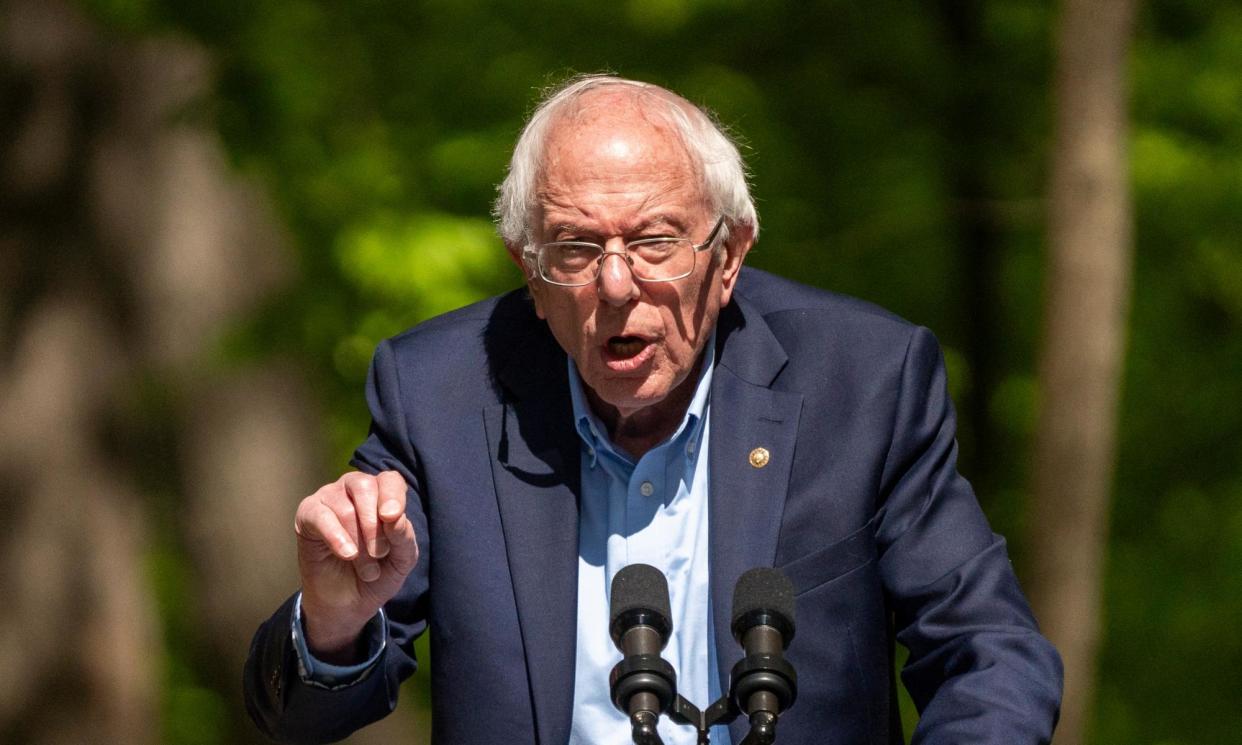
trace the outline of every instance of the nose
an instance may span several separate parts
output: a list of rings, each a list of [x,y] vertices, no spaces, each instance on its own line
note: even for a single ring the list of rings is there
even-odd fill
[[[599,259],[600,267],[597,282],[597,293],[603,301],[615,306],[621,306],[638,297],[639,289],[632,272],[631,260],[623,246],[609,246]]]

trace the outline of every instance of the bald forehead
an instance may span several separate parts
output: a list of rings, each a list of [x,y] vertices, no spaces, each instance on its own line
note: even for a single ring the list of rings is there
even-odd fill
[[[667,164],[673,166],[688,165],[695,174],[699,169],[676,126],[670,119],[669,103],[680,108],[693,106],[669,91],[652,86],[642,87],[616,84],[587,91],[563,106],[551,122],[544,146],[544,171],[556,168],[560,160],[568,153],[581,154],[581,149],[586,148],[603,154],[624,155],[623,149],[639,147],[646,143],[651,156],[672,157],[683,162]]]

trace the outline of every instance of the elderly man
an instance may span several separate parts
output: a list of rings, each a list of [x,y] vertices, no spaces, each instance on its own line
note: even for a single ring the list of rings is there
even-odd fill
[[[799,674],[799,698],[778,725],[782,743],[902,743],[892,670],[895,640],[911,653],[901,677],[922,714],[914,740],[927,743],[1047,743],[1060,705],[1060,662],[1037,628],[1010,568],[1003,540],[991,533],[967,482],[956,472],[953,414],[938,348],[931,334],[874,307],[741,267],[759,229],[738,151],[703,112],[666,89],[595,75],[574,80],[545,99],[522,132],[495,210],[508,251],[527,277],[526,288],[431,320],[379,346],[367,390],[374,423],[346,475],[302,501],[295,517],[302,587],[257,633],[245,674],[248,707],[261,727],[278,738],[309,742],[335,740],[391,711],[400,682],[414,671],[413,638],[431,627],[434,741],[444,743],[626,743],[629,721],[608,701],[608,671],[621,658],[608,636],[608,590],[612,577],[629,563],[651,563],[669,579],[674,630],[664,655],[677,669],[679,693],[703,708],[728,688],[728,672],[742,654],[729,629],[730,594],[740,574],[754,566],[777,566],[795,586],[798,630],[786,653]],[[694,743],[694,732],[663,719],[659,729],[666,743]],[[713,731],[713,742],[741,741],[746,722]]]

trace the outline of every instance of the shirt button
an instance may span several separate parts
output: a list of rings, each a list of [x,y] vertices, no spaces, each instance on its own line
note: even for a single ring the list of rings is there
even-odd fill
[[[650,497],[654,492],[654,488],[653,484],[649,481],[644,481],[640,487],[640,493],[645,497]]]

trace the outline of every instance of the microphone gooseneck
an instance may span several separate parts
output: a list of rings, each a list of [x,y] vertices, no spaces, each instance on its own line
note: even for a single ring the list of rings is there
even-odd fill
[[[672,632],[672,625],[667,580],[659,570],[644,564],[633,564],[624,568],[615,575],[611,588],[610,601],[611,615],[609,629],[611,638],[623,655],[623,660],[612,669],[609,680],[611,697],[615,707],[630,716],[634,743],[638,745],[662,745],[656,729],[659,715],[669,709],[676,697],[676,678],[672,666],[660,656]]]
[[[737,709],[749,717],[752,729],[742,745],[764,745],[774,742],[776,722],[781,712],[789,708],[796,698],[796,672],[784,657],[784,652],[795,635],[793,586],[782,572],[769,568],[756,568],[744,573],[735,587],[731,628],[734,637],[743,647],[745,656],[731,672],[730,697]]]

